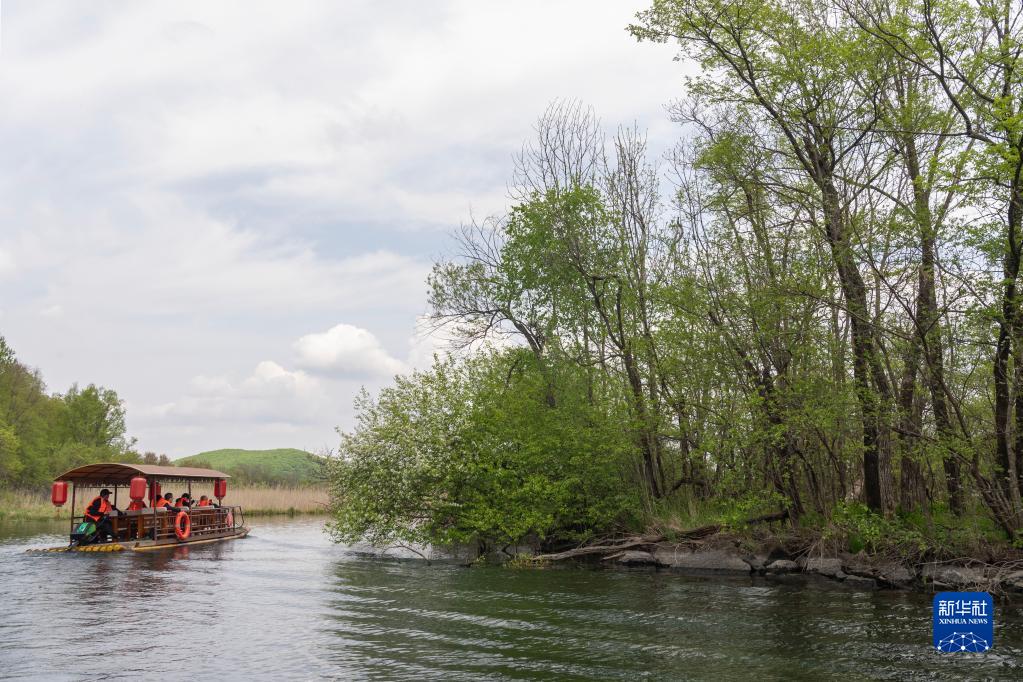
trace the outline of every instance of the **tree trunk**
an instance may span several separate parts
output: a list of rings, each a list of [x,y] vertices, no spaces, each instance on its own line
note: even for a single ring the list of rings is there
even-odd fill
[[[904,141],[908,174],[913,188],[915,217],[920,235],[921,249],[921,263],[919,274],[916,325],[917,335],[923,347],[926,370],[924,374],[930,397],[941,452],[950,509],[957,515],[961,514],[964,506],[961,485],[961,474],[956,443],[957,437],[951,421],[944,383],[943,344],[940,320],[937,308],[936,289],[935,252],[936,232],[930,208],[930,193],[923,184],[915,142],[912,137],[906,137]]]
[[[1023,319],[1020,309],[1019,295],[1016,284],[1019,273],[1021,257],[1020,230],[1023,219],[1023,189],[1020,185],[1019,167],[1013,182],[1008,209],[1008,228],[1005,275],[1006,281],[1005,296],[1003,310],[1009,311],[1008,326],[1012,333],[1012,344],[1015,351],[1016,374],[1023,375]],[[1023,382],[1017,378],[1015,385],[1015,429],[1014,458],[1010,460],[1006,451],[1003,474],[1005,481],[1003,485],[1018,517],[1023,515],[1023,505],[1020,500],[1023,495]]]
[[[999,322],[999,331],[993,368],[995,385],[996,479],[1006,504],[1010,504],[1014,516],[1020,516],[1021,491],[1016,462],[1009,445],[1011,396],[1009,369],[1009,362],[1014,345],[1018,347],[1021,341],[1017,283],[1020,268],[1019,233],[1022,205],[1019,191],[1016,187],[1009,202],[1007,232],[1003,265],[1004,283],[1002,294],[1002,318]],[[1023,424],[1023,413],[1017,408],[1016,415],[1017,438]],[[1018,459],[1023,449],[1018,441],[1015,454]]]
[[[921,352],[921,344],[918,335],[913,334],[910,340],[904,358],[903,374],[900,382],[898,402],[899,414],[900,478],[900,505],[903,510],[908,512],[920,509],[926,503],[926,493],[922,468],[912,452],[915,443],[919,441],[920,425],[915,407],[915,394],[917,373]]]
[[[821,181],[826,234],[849,313],[852,332],[854,378],[857,398],[862,412],[863,442],[864,494],[866,504],[874,511],[888,513],[894,506],[894,485],[891,469],[891,430],[887,415],[891,401],[891,390],[877,355],[876,340],[866,297],[866,287],[856,264],[845,227],[845,220],[835,187],[830,177],[825,176]]]
[[[644,467],[644,473],[650,494],[656,499],[662,497],[662,491],[658,481],[657,452],[656,434],[652,431],[646,406],[641,377],[632,351],[627,346],[623,351],[623,361],[637,417],[640,423],[638,439],[643,457]]]

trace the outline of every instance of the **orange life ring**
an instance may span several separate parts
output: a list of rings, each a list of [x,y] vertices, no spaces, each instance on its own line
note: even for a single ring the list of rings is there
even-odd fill
[[[175,521],[175,531],[176,535],[179,540],[185,540],[189,538],[191,533],[191,524],[189,515],[184,511],[180,511],[177,515]],[[182,525],[182,521],[184,521],[183,527]]]

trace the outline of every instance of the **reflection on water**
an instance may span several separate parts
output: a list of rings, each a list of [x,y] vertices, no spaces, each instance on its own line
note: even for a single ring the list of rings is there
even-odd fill
[[[64,525],[0,526],[0,590],[6,614],[0,621],[0,677],[52,679],[108,676],[112,678],[217,676],[221,680],[248,677],[375,679],[632,679],[874,679],[1023,678],[1023,607],[998,605],[995,649],[985,654],[941,655],[930,651],[930,598],[926,595],[686,578],[673,574],[636,571],[471,569],[423,562],[369,558],[328,543],[318,520],[256,520],[249,539],[148,553],[26,554],[24,548],[61,544]]]

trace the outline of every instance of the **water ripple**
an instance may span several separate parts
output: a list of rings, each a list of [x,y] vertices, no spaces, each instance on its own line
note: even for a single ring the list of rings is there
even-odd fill
[[[668,573],[585,570],[514,570],[462,567],[401,559],[377,559],[329,544],[316,520],[259,521],[250,539],[146,554],[31,555],[24,548],[62,543],[62,537],[46,527],[0,528],[0,595],[6,608],[0,623],[0,676],[15,679],[80,679],[101,675],[111,679],[213,676],[222,678],[493,680],[518,679],[743,679],[776,680],[865,679],[924,680],[967,676],[986,679],[1023,678],[1023,608],[999,605],[995,650],[971,656],[942,656],[930,650],[930,598],[926,595],[825,589],[821,587],[689,579]]]

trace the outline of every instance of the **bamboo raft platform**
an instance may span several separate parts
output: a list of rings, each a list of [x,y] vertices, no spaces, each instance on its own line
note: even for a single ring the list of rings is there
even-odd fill
[[[147,551],[218,542],[246,537],[250,529],[244,525],[244,512],[240,506],[223,505],[228,475],[214,470],[197,468],[132,464],[100,463],[79,467],[63,474],[54,481],[51,498],[55,506],[61,507],[67,500],[67,486],[72,485],[71,541],[68,546],[26,550],[37,553]],[[150,507],[128,511],[111,511],[106,518],[110,526],[112,538],[109,542],[75,543],[75,528],[86,519],[73,513],[79,487],[93,488],[104,487],[112,488],[114,508],[120,488],[127,488],[132,501],[141,501],[148,490]],[[193,483],[212,483],[214,492],[221,505],[186,507],[177,512],[151,506],[160,497],[161,483],[173,483],[179,488],[187,488],[190,497]]]

